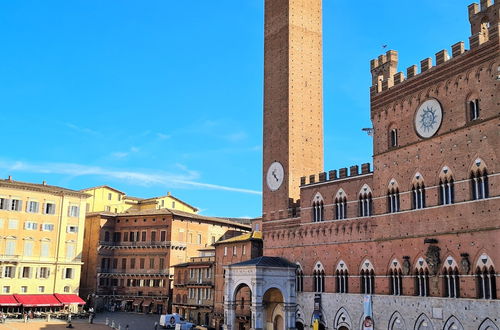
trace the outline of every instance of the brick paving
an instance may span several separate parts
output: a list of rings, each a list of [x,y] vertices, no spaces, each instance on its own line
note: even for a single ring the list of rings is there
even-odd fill
[[[113,319],[117,328],[119,323],[121,326],[121,330],[125,330],[125,326],[129,325],[128,330],[145,330],[154,329],[154,323],[159,321],[159,315],[146,315],[142,314],[115,312],[115,313],[108,312],[97,314],[93,324],[88,324],[86,320],[77,319],[72,322],[74,329],[110,330],[112,327],[104,325],[107,317],[110,324]],[[67,323],[62,321],[55,320],[50,322],[39,320],[35,320],[25,323],[20,320],[7,320],[6,324],[0,324],[0,330],[14,329],[31,330],[53,330],[66,329]]]

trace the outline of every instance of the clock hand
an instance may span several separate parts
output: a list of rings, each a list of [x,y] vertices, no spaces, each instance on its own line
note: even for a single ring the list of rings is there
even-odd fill
[[[275,169],[274,171],[273,169],[272,174],[276,180],[277,181],[279,181],[278,177],[277,177]]]

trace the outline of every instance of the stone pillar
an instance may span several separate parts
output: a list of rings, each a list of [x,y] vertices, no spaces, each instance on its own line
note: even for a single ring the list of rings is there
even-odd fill
[[[264,328],[264,316],[265,318],[264,312],[264,308],[262,302],[252,302],[251,311],[252,314],[251,318],[251,330],[263,330]]]
[[[284,305],[285,319],[284,321],[287,329],[291,330],[295,330],[296,324],[296,304],[285,303]]]
[[[226,330],[232,330],[236,329],[235,323],[236,313],[236,302],[234,301],[226,301],[224,308],[224,324],[223,328]]]

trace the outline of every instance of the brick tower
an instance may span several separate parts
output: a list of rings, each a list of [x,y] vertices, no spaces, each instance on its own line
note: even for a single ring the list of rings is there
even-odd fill
[[[263,220],[288,218],[290,203],[299,199],[300,177],[323,171],[323,104],[322,81],[322,0],[265,0],[264,108],[263,153]]]

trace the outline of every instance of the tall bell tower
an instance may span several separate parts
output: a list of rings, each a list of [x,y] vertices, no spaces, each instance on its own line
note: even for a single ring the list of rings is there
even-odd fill
[[[290,202],[299,199],[300,177],[321,172],[323,171],[323,128],[322,53],[322,0],[265,0],[264,95],[263,164],[263,221],[284,218],[288,218]]]

